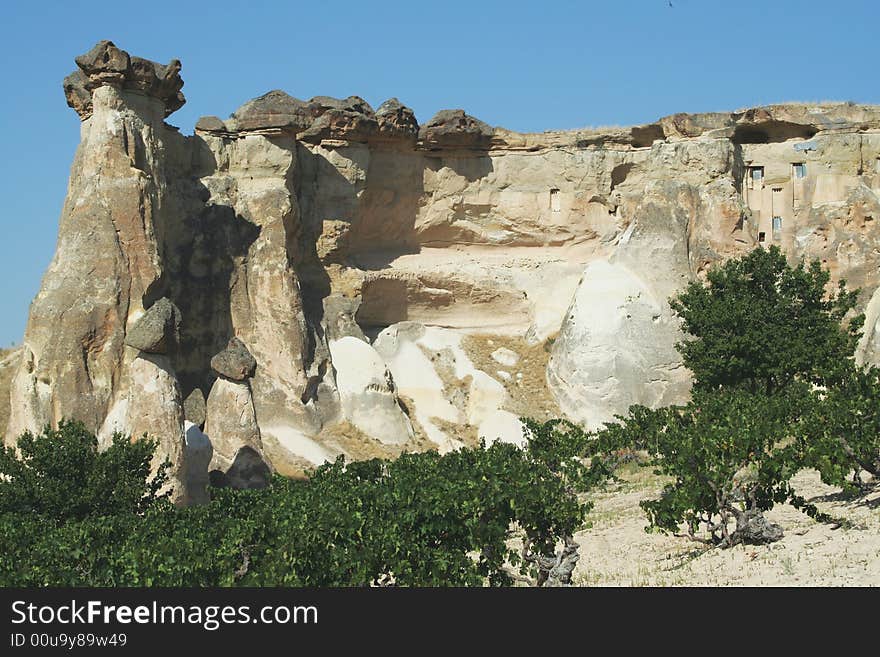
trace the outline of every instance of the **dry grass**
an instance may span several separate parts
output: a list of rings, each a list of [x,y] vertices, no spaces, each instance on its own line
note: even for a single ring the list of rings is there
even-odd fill
[[[461,344],[476,368],[484,371],[504,385],[509,397],[503,409],[522,417],[529,417],[542,422],[561,416],[560,410],[546,382],[546,371],[553,339],[531,346],[523,338],[504,336],[474,334],[465,336]],[[520,359],[514,367],[508,368],[495,361],[490,355],[501,347],[509,349],[519,355]],[[511,375],[510,380],[506,380],[496,372],[505,371]]]
[[[430,421],[438,428],[452,438],[458,440],[468,447],[477,447],[480,441],[479,436],[478,427],[470,424],[458,424],[439,417],[431,417]]]

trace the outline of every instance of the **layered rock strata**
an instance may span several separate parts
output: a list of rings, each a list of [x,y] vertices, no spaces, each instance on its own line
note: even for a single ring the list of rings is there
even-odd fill
[[[147,429],[132,413],[148,419],[186,399],[186,413],[170,413],[151,428],[164,434],[163,450],[180,462],[176,477],[184,500],[188,481],[203,482],[203,472],[187,473],[186,454],[203,461],[207,439],[214,478],[235,486],[262,486],[271,471],[297,475],[338,455],[392,454],[407,449],[450,449],[482,439],[522,441],[521,415],[548,417],[561,414],[595,428],[635,402],[653,406],[686,400],[691,379],[673,346],[682,336],[667,299],[715,262],[776,243],[792,261],[818,258],[839,279],[861,289],[859,304],[868,317],[858,359],[880,363],[880,108],[840,103],[775,105],[728,113],[676,114],[639,127],[522,134],[491,126],[459,110],[443,110],[423,124],[395,97],[374,108],[358,96],[301,100],[277,89],[246,103],[226,119],[203,117],[188,137],[163,121],[184,102],[179,61],[162,65],[130,56],[108,41],[76,60],[79,70],[63,82],[66,98],[84,121],[53,262],[34,301],[12,389],[7,438],[75,416],[97,431]],[[235,337],[253,360],[222,363],[214,358]],[[141,396],[148,379],[164,392]]]

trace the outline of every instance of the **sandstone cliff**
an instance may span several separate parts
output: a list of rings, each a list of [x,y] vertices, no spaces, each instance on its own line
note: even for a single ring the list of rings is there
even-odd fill
[[[188,137],[163,121],[184,102],[179,61],[162,67],[101,41],[63,83],[69,104],[84,120],[55,253],[31,312],[12,392],[7,438],[74,416],[105,436],[115,429],[141,431],[143,418],[164,418],[163,449],[176,460],[176,490],[186,499],[186,427],[199,424],[215,447],[211,468],[231,482],[262,480],[270,469],[293,475],[336,455],[393,455],[405,449],[450,448],[480,439],[520,441],[519,415],[565,415],[594,427],[635,403],[666,404],[687,398],[690,379],[672,346],[681,336],[666,299],[717,260],[775,242],[793,259],[818,258],[839,278],[860,289],[868,320],[859,358],[880,362],[880,107],[839,104],[769,106],[730,113],[680,114],[630,128],[521,134],[489,126],[461,110],[443,110],[420,127],[412,111],[393,98],[374,110],[360,97],[297,99],[277,89],[246,103],[228,118],[202,117]],[[129,338],[137,322],[161,301],[180,314],[160,355]],[[255,369],[239,382],[211,365],[234,337],[255,360]],[[246,449],[246,473],[233,462]]]

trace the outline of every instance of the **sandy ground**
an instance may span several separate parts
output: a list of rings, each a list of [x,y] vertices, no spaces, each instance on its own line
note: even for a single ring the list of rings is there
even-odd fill
[[[572,581],[579,586],[880,586],[880,482],[875,482],[872,492],[860,498],[845,499],[836,488],[825,486],[814,471],[805,471],[796,476],[793,483],[798,492],[825,512],[850,522],[836,529],[831,525],[819,523],[789,505],[778,506],[765,515],[783,527],[785,535],[781,541],[767,546],[736,546],[727,550],[709,549],[685,538],[645,532],[646,515],[637,502],[657,497],[663,482],[650,467],[633,467],[620,475],[624,482],[610,484],[606,490],[591,495],[595,505],[589,516],[593,526],[576,534],[581,556]]]

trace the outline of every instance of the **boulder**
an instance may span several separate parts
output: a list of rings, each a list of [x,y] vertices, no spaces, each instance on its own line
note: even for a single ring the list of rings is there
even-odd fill
[[[184,402],[184,413],[186,421],[191,423],[200,427],[204,426],[206,418],[206,400],[204,394],[200,388],[195,388],[186,398]]]
[[[256,361],[242,341],[234,336],[229,342],[226,348],[211,359],[211,368],[220,376],[236,381],[243,381],[254,376],[257,365]]]
[[[109,83],[121,84],[129,71],[130,58],[127,52],[118,48],[109,40],[102,40],[86,53],[75,58],[76,63],[88,78],[90,88]]]
[[[404,105],[396,98],[392,98],[382,103],[376,111],[376,117],[378,124],[378,135],[384,139],[393,140],[404,140],[413,142],[418,138],[419,125],[412,109]]]
[[[166,353],[175,348],[179,340],[179,331],[181,318],[179,309],[168,299],[163,297],[153,304],[131,327],[126,334],[125,343],[130,346],[144,352],[161,354]]]
[[[317,144],[326,139],[332,139],[356,142],[367,142],[378,133],[378,124],[372,108],[361,97],[353,96],[342,100],[326,97],[317,97],[310,100],[307,107],[309,111],[315,119],[309,128],[298,134],[299,140]]]
[[[198,131],[215,132],[227,132],[227,127],[221,119],[215,116],[204,116],[199,118],[194,128]]]
[[[234,488],[243,489],[265,488],[269,484],[272,474],[271,470],[264,459],[253,449],[249,447],[243,447],[236,452],[232,464],[225,474],[225,484]]]
[[[238,130],[247,131],[274,128],[286,128],[298,133],[305,130],[310,126],[315,118],[310,111],[307,103],[280,90],[273,90],[246,103],[234,111],[229,122],[231,128]]]

